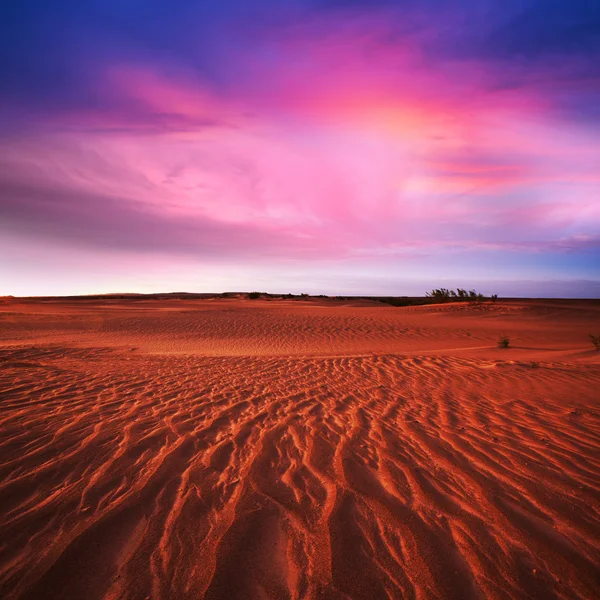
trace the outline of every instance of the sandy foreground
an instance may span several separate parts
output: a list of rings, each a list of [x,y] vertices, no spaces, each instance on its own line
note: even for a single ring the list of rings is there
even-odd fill
[[[600,334],[600,302],[506,302],[477,308],[461,305],[396,308],[370,302],[226,300],[26,301],[0,299],[0,598],[118,599],[453,598],[600,598],[600,353],[594,351],[588,334]],[[497,349],[498,338],[508,335],[512,348]]]

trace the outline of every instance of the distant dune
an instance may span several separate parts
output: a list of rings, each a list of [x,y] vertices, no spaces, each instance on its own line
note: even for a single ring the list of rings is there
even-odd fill
[[[371,300],[179,298],[106,298],[39,300],[4,299],[0,306],[0,597],[7,599],[229,599],[540,598],[599,598],[600,585],[600,357],[588,337],[600,333],[600,302],[531,301],[392,307]],[[509,349],[497,347],[501,336],[510,338]]]

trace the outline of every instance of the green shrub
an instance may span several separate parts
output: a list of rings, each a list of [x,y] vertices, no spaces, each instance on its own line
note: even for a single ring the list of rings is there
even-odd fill
[[[498,346],[501,348],[508,348],[510,344],[510,341],[508,337],[506,336],[504,336],[500,338],[498,342]]]
[[[261,293],[259,292],[252,292],[248,294],[248,298],[251,299],[258,299],[261,297]]]
[[[596,350],[600,351],[600,335],[596,335],[590,334],[590,338]]]

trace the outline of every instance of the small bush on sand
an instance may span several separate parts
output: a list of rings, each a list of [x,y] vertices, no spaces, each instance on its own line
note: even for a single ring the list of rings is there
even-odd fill
[[[590,338],[596,350],[600,351],[600,335],[596,335],[590,334]]]
[[[510,341],[508,337],[504,336],[500,338],[498,342],[498,346],[501,348],[508,348],[510,344]]]
[[[261,293],[259,292],[252,292],[248,294],[248,298],[251,299],[258,299],[261,297]]]

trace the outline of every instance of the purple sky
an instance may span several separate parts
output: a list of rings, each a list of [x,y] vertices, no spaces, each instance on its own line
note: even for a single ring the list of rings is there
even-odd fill
[[[0,296],[122,292],[262,290],[272,292],[389,295],[420,295],[433,287],[474,287],[483,292],[514,296],[600,297],[600,4],[592,0],[335,1],[123,2],[117,0],[26,2],[0,9]]]

